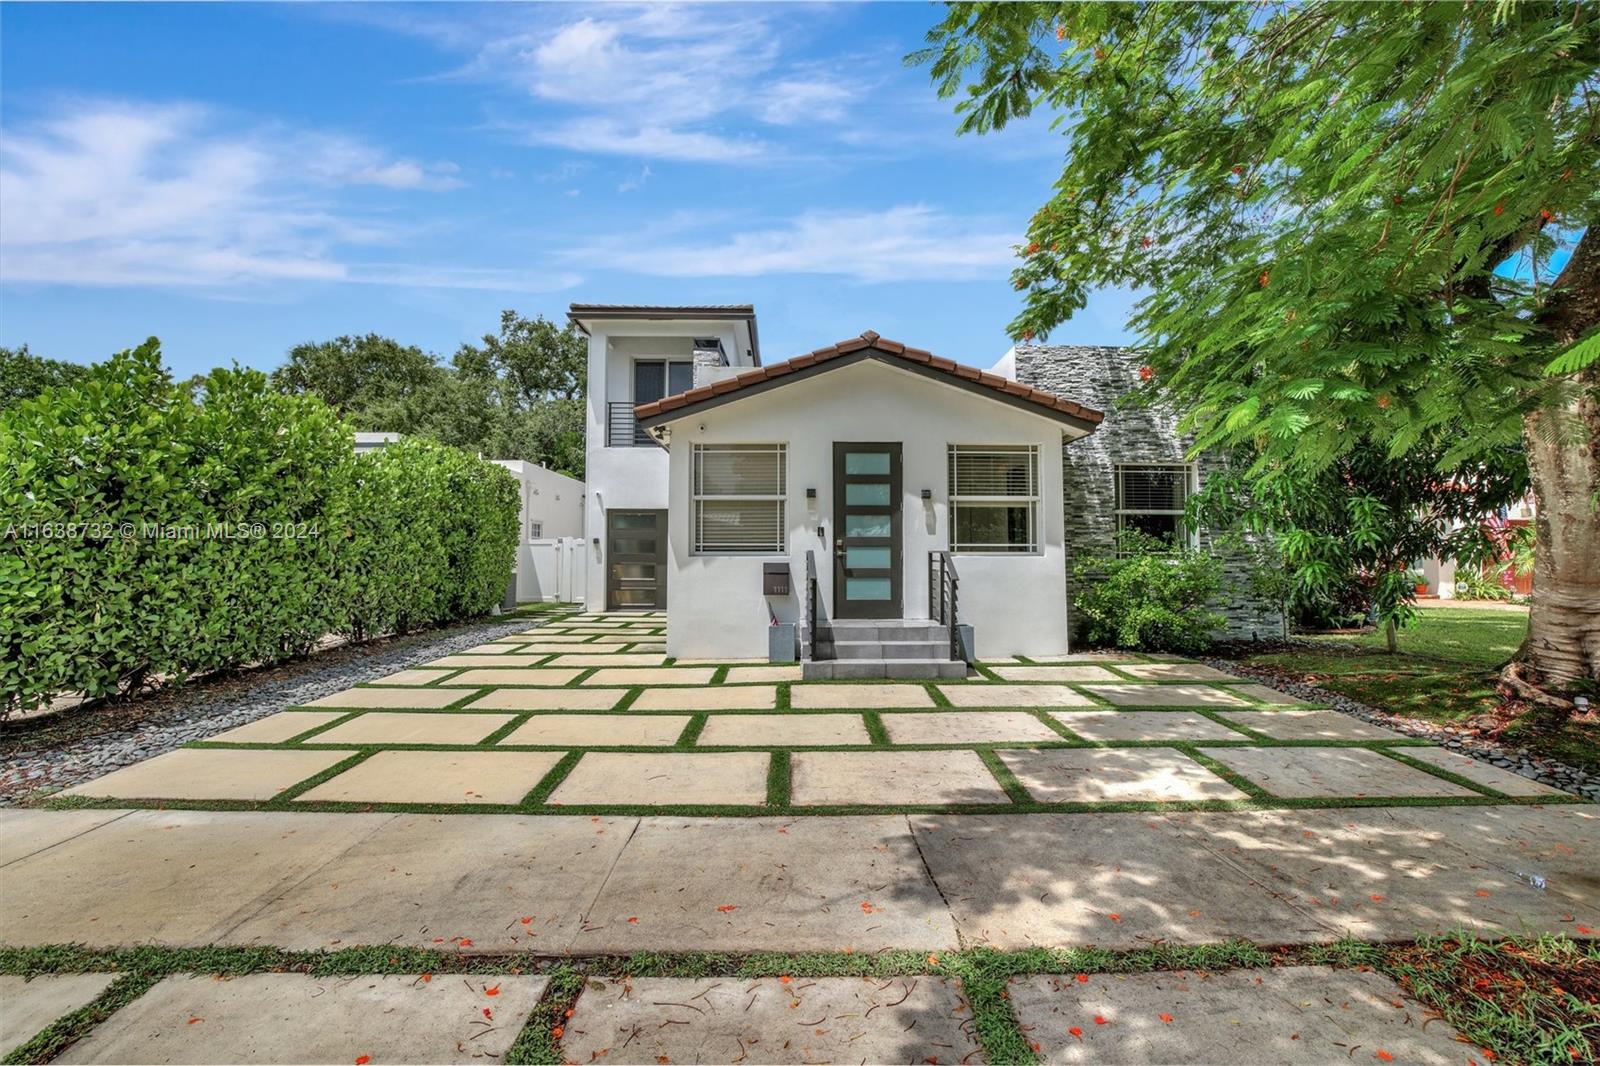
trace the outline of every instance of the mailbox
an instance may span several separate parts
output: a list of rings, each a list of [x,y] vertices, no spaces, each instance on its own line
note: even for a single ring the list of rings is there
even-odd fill
[[[763,563],[763,595],[768,596],[786,596],[790,594],[791,588],[790,565],[786,562]]]

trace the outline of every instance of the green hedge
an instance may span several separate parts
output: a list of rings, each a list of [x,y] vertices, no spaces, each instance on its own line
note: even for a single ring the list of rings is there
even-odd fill
[[[357,456],[350,431],[320,399],[276,393],[263,373],[239,369],[217,370],[192,385],[174,385],[162,368],[155,340],[108,360],[76,387],[52,390],[0,414],[0,712],[34,708],[65,691],[98,696],[134,689],[154,674],[175,681],[196,673],[302,655],[329,633],[362,639],[483,614],[500,600],[513,564],[520,509],[516,480],[500,467],[430,441],[411,441]]]

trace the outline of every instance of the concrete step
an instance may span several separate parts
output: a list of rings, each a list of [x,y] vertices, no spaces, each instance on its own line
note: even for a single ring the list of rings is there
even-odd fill
[[[968,667],[964,662],[936,658],[932,659],[838,659],[806,661],[802,663],[802,680],[912,679],[960,679],[966,676]]]
[[[920,641],[948,639],[948,628],[939,623],[922,620],[844,620],[816,626],[819,641],[857,642],[866,641]]]
[[[948,637],[936,640],[883,641],[865,640],[835,640],[831,645],[834,659],[934,659],[951,657]]]

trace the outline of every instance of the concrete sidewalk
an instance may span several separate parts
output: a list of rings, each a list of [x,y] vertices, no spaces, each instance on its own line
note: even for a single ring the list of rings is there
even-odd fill
[[[1345,934],[1395,940],[1457,927],[1520,932],[1600,927],[1600,817],[1589,807],[1506,805],[1245,812],[716,818],[119,811],[0,811],[0,943],[17,946],[72,942],[95,946],[257,944],[303,949],[387,943],[481,951],[608,953],[641,950],[773,951],[1093,944],[1112,947],[1244,937],[1263,943],[1323,942]]]

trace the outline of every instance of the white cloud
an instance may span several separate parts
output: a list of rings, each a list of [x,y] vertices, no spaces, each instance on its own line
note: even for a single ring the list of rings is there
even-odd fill
[[[578,9],[555,5],[516,9],[495,6],[493,18],[453,17],[447,27],[414,11],[388,25],[395,30],[425,36],[444,47],[471,50],[471,58],[451,76],[496,83],[532,98],[539,107],[532,117],[520,114],[500,123],[527,141],[581,152],[678,161],[743,164],[774,160],[780,153],[761,128],[840,123],[869,88],[847,56],[837,58],[837,73],[820,63],[794,61],[787,55],[794,29],[817,17],[811,6],[655,5],[609,4]],[[383,17],[367,11],[354,17]]]
[[[360,185],[395,190],[443,190],[461,185],[454,164],[397,158],[349,137],[273,127],[250,128],[196,106],[92,102],[72,104],[31,127],[5,130],[0,149],[0,271],[9,283],[221,287],[277,281],[338,281],[501,288],[527,286],[537,279],[491,271],[451,271],[431,264],[422,270],[365,263],[351,251],[394,243],[408,232],[377,213],[383,206],[374,193],[351,194]]]
[[[638,190],[652,177],[653,173],[649,165],[645,165],[635,176],[624,179],[617,187],[618,193],[625,193]]]
[[[613,268],[647,275],[673,277],[732,277],[780,274],[810,274],[848,277],[865,282],[984,279],[1013,262],[1016,235],[991,220],[958,218],[923,205],[903,205],[880,211],[809,211],[779,225],[740,231],[735,223],[725,222],[718,228],[733,235],[713,242],[695,241],[690,234],[707,232],[702,223],[687,219],[665,225],[655,233],[602,239],[572,252],[582,266]]]

